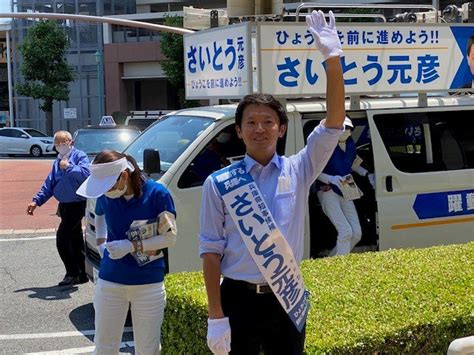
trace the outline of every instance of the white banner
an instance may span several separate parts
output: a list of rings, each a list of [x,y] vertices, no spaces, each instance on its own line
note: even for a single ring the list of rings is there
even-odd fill
[[[466,48],[469,37],[474,35],[474,27],[466,25],[453,26],[434,24],[385,24],[337,25],[344,53],[342,60],[346,92],[351,94],[437,91],[460,88],[471,82],[473,77],[466,58]],[[308,31],[306,23],[258,23],[259,91],[277,96],[310,96],[326,94],[326,80],[323,56],[315,49],[314,40]]]
[[[245,95],[251,93],[252,83],[252,73],[250,27],[249,22],[236,25],[216,28],[185,35],[184,40],[185,80],[186,99],[207,99],[211,97],[226,98],[240,98]]]

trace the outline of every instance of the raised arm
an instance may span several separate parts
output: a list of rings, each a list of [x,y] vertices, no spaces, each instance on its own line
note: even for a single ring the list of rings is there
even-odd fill
[[[333,13],[329,10],[329,24],[327,23],[323,11],[313,11],[311,15],[306,16],[306,21],[310,31],[314,38],[317,49],[321,52],[325,60],[327,81],[326,91],[327,97],[327,117],[324,124],[328,128],[342,128],[345,116],[345,99],[344,82],[342,68],[340,61],[340,57],[342,54],[342,48],[335,24],[335,18]]]

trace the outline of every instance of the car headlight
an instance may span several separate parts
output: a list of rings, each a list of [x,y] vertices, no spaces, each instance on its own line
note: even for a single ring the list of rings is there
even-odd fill
[[[52,144],[53,142],[46,140],[40,140],[42,143],[47,144]]]

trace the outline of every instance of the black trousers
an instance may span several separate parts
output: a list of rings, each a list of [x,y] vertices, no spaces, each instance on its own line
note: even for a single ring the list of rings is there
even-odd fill
[[[221,300],[225,316],[229,317],[231,332],[231,354],[243,354],[247,355],[258,354],[262,351],[266,354],[296,355],[303,353],[305,336],[305,327],[299,332],[276,298],[273,293],[259,294],[248,288],[243,282],[224,278],[221,287]]]
[[[85,200],[80,202],[66,203],[59,203],[58,207],[61,221],[56,234],[56,244],[58,252],[65,266],[67,276],[78,276],[85,273],[84,254],[84,244],[81,221],[85,214],[86,202]]]

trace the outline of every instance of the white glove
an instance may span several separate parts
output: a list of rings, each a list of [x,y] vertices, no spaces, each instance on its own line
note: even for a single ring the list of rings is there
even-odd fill
[[[213,354],[219,355],[223,355],[229,353],[231,349],[231,331],[228,317],[217,319],[208,319],[207,345]]]
[[[342,184],[345,179],[342,176],[336,175],[329,177],[329,183],[334,185],[338,187],[340,189],[342,188]]]
[[[98,245],[98,251],[100,255],[101,258],[105,257],[104,256],[104,252],[106,248],[106,243],[101,243],[103,244]]]
[[[375,190],[376,179],[375,181],[375,175],[373,173],[369,173],[367,176],[370,183]]]
[[[129,253],[133,252],[134,248],[132,243],[128,240],[127,239],[123,239],[123,240],[114,241],[106,243],[106,247],[109,252],[109,255],[111,259],[118,259],[122,258]]]
[[[320,50],[325,60],[331,57],[340,56],[342,53],[342,48],[335,24],[335,18],[333,13],[329,10],[329,26],[327,23],[323,12],[321,10],[317,11],[313,11],[311,15],[306,15],[306,22],[309,28],[310,33],[313,35],[317,49]]]

